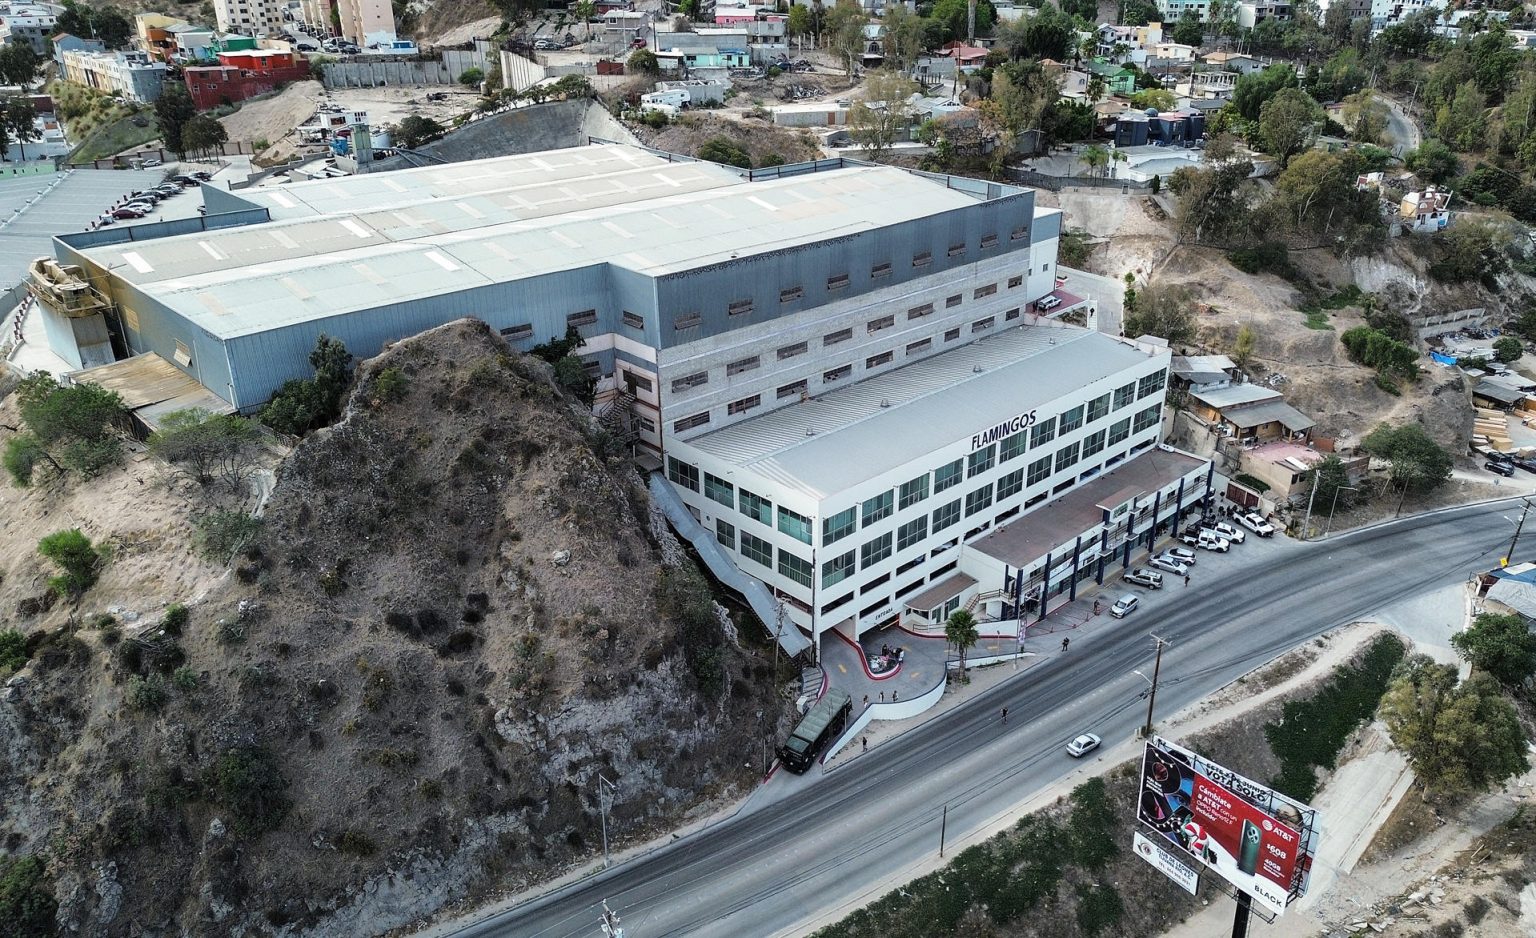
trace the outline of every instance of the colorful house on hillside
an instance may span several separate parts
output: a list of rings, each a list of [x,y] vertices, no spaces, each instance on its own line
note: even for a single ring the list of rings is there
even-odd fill
[[[84,39],[68,33],[59,33],[50,38],[50,43],[52,52],[51,56],[54,62],[62,69],[63,63],[63,54],[68,51],[97,52],[106,52],[106,47],[102,41],[94,39]]]
[[[954,59],[961,70],[979,68],[985,65],[989,50],[978,46],[970,46],[958,41],[949,41],[939,51],[939,55]]]
[[[1105,80],[1108,90],[1111,94],[1128,96],[1135,93],[1138,72],[1123,65],[1115,64],[1103,59],[1095,58],[1084,63],[1090,73],[1099,75]]]
[[[200,111],[226,103],[233,103],[273,91],[279,84],[305,79],[310,75],[308,58],[286,51],[254,49],[219,53],[217,66],[189,66],[183,70],[183,78],[190,96]]]

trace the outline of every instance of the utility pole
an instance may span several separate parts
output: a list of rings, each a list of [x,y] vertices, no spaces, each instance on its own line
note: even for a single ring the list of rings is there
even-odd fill
[[[1320,483],[1321,474],[1315,466],[1312,471],[1314,475],[1314,482],[1308,499],[1307,508],[1302,534],[1304,540],[1310,539],[1310,524],[1315,497]]]
[[[1238,890],[1236,898],[1236,908],[1232,934],[1232,938],[1246,938],[1248,929],[1249,915],[1251,904],[1251,898],[1248,893]]]
[[[784,604],[781,598],[776,604],[775,615],[775,630],[774,637],[775,653],[774,657],[775,671],[775,693],[778,693],[782,683],[779,664],[782,644],[783,625],[785,614]]]
[[[1169,643],[1163,639],[1154,635],[1153,638],[1156,643],[1156,653],[1154,669],[1148,700],[1147,716],[1144,731],[1144,737],[1150,738],[1153,728],[1153,716],[1157,686],[1160,670],[1160,664],[1162,649]]]
[[[1523,507],[1521,515],[1506,555],[1503,559],[1501,566],[1506,566],[1513,562],[1515,548],[1522,531],[1526,518],[1531,506],[1529,499],[1523,500]]]
[[[599,791],[602,822],[603,857],[603,866],[605,870],[609,865],[609,850],[607,830],[607,817],[611,802],[611,795],[618,791],[616,783],[610,782],[599,772],[597,776],[600,784]]]
[[[943,807],[943,812],[941,818],[941,840],[939,856],[943,859],[945,850],[945,842],[947,830],[947,803]]]
[[[600,924],[603,938],[624,938],[624,932],[618,914],[610,910],[606,898],[602,904],[602,910]]]

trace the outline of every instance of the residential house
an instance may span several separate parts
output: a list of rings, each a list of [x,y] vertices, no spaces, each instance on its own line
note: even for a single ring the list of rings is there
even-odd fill
[[[174,44],[173,60],[179,62],[211,62],[215,60],[216,32],[210,28],[188,24],[180,24],[166,28],[166,33]]]
[[[1511,558],[1505,558],[1505,565],[1477,575],[1477,597],[1480,602],[1479,612],[1499,614],[1513,614],[1523,617],[1529,627],[1536,623],[1536,562],[1510,563]]]
[[[1259,71],[1266,67],[1268,63],[1255,57],[1243,54],[1230,52],[1212,52],[1199,56],[1200,61],[1213,71],[1224,72],[1234,72],[1240,75]]]
[[[1203,355],[1199,356],[1173,356],[1170,365],[1170,387],[1188,392],[1201,392],[1221,389],[1231,386],[1238,367],[1227,355]]]
[[[1410,16],[1424,10],[1444,11],[1449,5],[1449,0],[1371,0],[1370,9],[1371,24],[1373,36],[1389,26],[1395,25]]]
[[[1429,185],[1425,190],[1407,193],[1399,203],[1396,221],[1404,230],[1416,233],[1431,233],[1443,230],[1448,226],[1452,216],[1449,208],[1452,192]]]
[[[1224,101],[1230,98],[1240,74],[1235,71],[1195,71],[1188,78],[1180,81],[1175,87],[1175,92],[1178,96],[1198,99],[1218,99]]]
[[[1240,384],[1211,390],[1190,392],[1188,409],[1198,418],[1217,428],[1223,435],[1234,436],[1246,442],[1260,442],[1277,439],[1287,439],[1294,442],[1308,439],[1315,421],[1286,403],[1279,391],[1252,384]]]
[[[1318,21],[1322,22],[1333,7],[1337,5],[1345,7],[1348,19],[1352,22],[1358,19],[1369,18],[1371,14],[1372,0],[1316,0]]]
[[[128,99],[142,103],[151,103],[159,97],[166,69],[165,62],[150,62],[147,54],[141,51],[111,52],[65,51],[63,68],[66,80],[110,94],[119,94]]]
[[[10,12],[0,16],[0,42],[7,44],[27,44],[39,57],[47,57],[51,52],[50,40],[55,30],[56,16],[48,9],[15,6]]]
[[[50,39],[52,60],[62,68],[63,62],[63,53],[67,51],[100,52],[106,52],[106,47],[102,41],[94,39],[83,39],[68,33],[58,33]]]
[[[979,46],[971,46],[958,41],[950,41],[938,50],[939,55],[954,59],[962,71],[970,71],[985,66],[988,50]]]
[[[1144,26],[1121,26],[1105,23],[1099,25],[1097,32],[1098,40],[1096,55],[1117,63],[1129,62],[1140,66],[1146,62],[1149,48],[1163,41],[1163,31],[1161,23],[1150,23]],[[1123,51],[1117,52],[1117,47]]]
[[[391,0],[337,0],[336,6],[341,36],[363,48],[390,45],[397,38],[394,14]]]
[[[1104,78],[1109,93],[1117,95],[1128,96],[1135,93],[1138,72],[1123,65],[1096,58],[1083,63],[1089,71]]]
[[[700,68],[749,68],[752,63],[746,31],[737,29],[701,29],[694,32],[656,32],[654,50],[660,63],[665,56],[677,71],[685,72]]]
[[[1322,452],[1310,446],[1288,441],[1276,441],[1243,450],[1240,461],[1240,471],[1269,485],[1266,495],[1280,502],[1308,496],[1312,482],[1307,475],[1314,466],[1328,456],[1336,454]],[[1369,457],[1364,455],[1346,456],[1340,455],[1350,484],[1356,484],[1365,477],[1369,466]],[[1325,514],[1332,506],[1316,506]]]
[[[919,56],[910,71],[910,77],[925,87],[933,87],[952,81],[956,77],[957,64],[955,59],[943,56],[929,56]]]
[[[135,35],[133,41],[136,48],[147,53],[153,61],[169,61],[176,48],[174,38],[166,31],[171,27],[179,25],[188,25],[184,19],[155,12],[135,13],[134,20]]]
[[[218,66],[189,66],[183,69],[183,79],[190,95],[199,110],[205,110],[222,104],[239,102],[260,94],[268,93],[284,83],[309,77],[309,63],[306,57],[289,52],[272,50],[244,50],[238,52],[218,54]]]
[[[1257,24],[1267,20],[1288,21],[1294,18],[1294,6],[1291,0],[1257,0],[1257,2],[1239,2],[1236,12],[1236,20],[1239,27],[1245,29],[1253,29]]]
[[[1192,64],[1195,60],[1197,50],[1195,46],[1169,41],[1164,41],[1150,46],[1147,50],[1146,62],[1148,67],[1160,68],[1165,67],[1173,67]]]

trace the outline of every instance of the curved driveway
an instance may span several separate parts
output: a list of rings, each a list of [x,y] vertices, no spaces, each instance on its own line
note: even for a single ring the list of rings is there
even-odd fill
[[[734,817],[597,875],[472,923],[433,930],[463,938],[561,938],[598,935],[596,910],[604,898],[623,916],[626,938],[665,936],[764,936],[805,932],[812,922],[845,913],[886,891],[893,879],[938,850],[940,812],[947,803],[950,844],[1070,773],[1077,766],[1061,752],[1062,741],[1083,730],[1099,732],[1109,746],[1130,738],[1144,717],[1143,684],[1131,671],[1149,666],[1153,631],[1174,644],[1164,655],[1157,710],[1170,715],[1265,661],[1327,630],[1494,566],[1506,545],[1508,501],[1451,509],[1339,535],[1322,542],[1264,544],[1263,563],[1238,564],[1224,581],[1210,572],[1184,594],[1177,585],[1161,592],[1166,599],[1073,645],[1071,652],[1041,664],[783,799]],[[1005,705],[1014,719],[1000,728],[996,713]]]

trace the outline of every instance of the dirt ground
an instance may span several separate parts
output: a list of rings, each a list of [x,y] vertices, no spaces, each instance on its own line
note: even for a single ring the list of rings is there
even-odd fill
[[[239,110],[221,120],[231,141],[251,142],[264,139],[270,144],[276,144],[290,137],[295,127],[307,120],[316,112],[325,95],[323,85],[317,81],[293,82],[277,95],[245,103]]]
[[[650,146],[676,153],[695,154],[700,146],[713,137],[725,137],[744,149],[751,156],[754,166],[761,166],[767,157],[776,155],[786,162],[817,159],[821,154],[816,138],[807,131],[776,127],[757,121],[735,121],[718,116],[716,112],[695,111],[683,115],[676,121],[657,131],[641,124],[630,128],[641,140]]]

